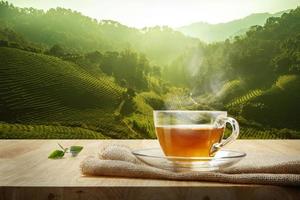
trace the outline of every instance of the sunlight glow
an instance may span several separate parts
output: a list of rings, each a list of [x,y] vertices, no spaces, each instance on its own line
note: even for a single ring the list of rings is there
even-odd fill
[[[84,14],[99,20],[104,19],[108,19],[118,21],[126,25],[141,28],[146,26],[165,25],[173,27],[177,27],[200,21],[211,23],[221,23],[244,17],[252,13],[265,12],[273,13],[287,9],[296,8],[299,4],[299,0],[223,0],[212,0],[208,1],[202,0],[121,0],[42,0],[8,0],[16,6],[25,7],[32,7],[42,9],[47,9],[57,7],[61,7],[68,8],[79,11]]]

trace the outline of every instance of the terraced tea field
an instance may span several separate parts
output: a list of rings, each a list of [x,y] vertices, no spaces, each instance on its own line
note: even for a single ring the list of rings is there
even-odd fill
[[[287,136],[283,134],[279,134],[278,131],[279,130],[274,130],[270,129],[262,130],[254,128],[251,128],[241,127],[239,139],[288,139],[288,137]]]
[[[120,134],[120,137],[127,137],[128,135],[126,126],[120,125],[120,120],[115,120],[112,114],[122,101],[122,96],[125,90],[106,77],[100,78],[96,78],[80,67],[76,65],[54,57],[24,51],[10,48],[6,48],[0,47],[0,121],[4,121],[9,123],[40,124],[52,124],[50,123],[69,124],[84,123],[90,126],[95,126],[97,130],[100,130],[113,137]],[[87,134],[87,138],[92,137]]]
[[[105,79],[97,79],[92,76],[79,67],[72,64],[53,57],[31,53],[19,50],[6,48],[0,48],[0,58],[1,62],[0,71],[0,92],[1,98],[0,102],[1,114],[0,120],[9,120],[9,118],[22,120],[33,120],[48,119],[52,117],[56,117],[56,113],[62,113],[77,110],[100,108],[113,108],[119,104],[123,89],[112,82]]]
[[[107,137],[100,133],[82,128],[74,127],[59,126],[39,125],[12,124],[4,123],[0,123],[0,138],[3,139],[58,139],[56,138],[65,139],[103,139],[107,138]]]
[[[238,139],[300,139],[300,132],[286,129],[281,129],[267,128],[262,128],[250,127],[242,125],[240,125],[240,133]],[[230,135],[231,133],[231,131],[227,129],[226,128],[225,135],[226,137]]]
[[[235,106],[242,105],[259,96],[263,94],[263,91],[259,89],[257,89],[255,90],[249,91],[248,93],[242,96],[238,97],[234,99],[225,106],[227,107],[231,107]]]
[[[64,139],[79,138],[93,139],[104,138],[155,138],[152,115],[152,107],[160,106],[161,102],[169,109],[192,109],[199,104],[201,99],[194,99],[183,91],[176,91],[166,94],[162,97],[150,92],[138,93],[132,101],[133,112],[127,115],[121,116],[120,110],[124,105],[125,99],[123,99],[125,89],[116,84],[112,79],[100,74],[96,76],[74,64],[55,57],[9,48],[0,47],[0,138],[23,139],[32,138],[43,139],[66,138]],[[298,138],[300,133],[287,130],[263,129],[248,127],[241,125],[240,139],[275,139]],[[262,90],[257,89],[234,99],[227,104],[226,108],[240,106],[263,94]],[[228,91],[240,83],[236,81],[225,86]]]

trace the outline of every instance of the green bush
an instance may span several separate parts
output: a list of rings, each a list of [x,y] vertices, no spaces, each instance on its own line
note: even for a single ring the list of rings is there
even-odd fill
[[[153,109],[158,110],[160,110],[164,108],[164,102],[163,98],[152,91],[150,92],[144,92],[139,94],[144,98],[144,99],[146,103],[150,105]]]

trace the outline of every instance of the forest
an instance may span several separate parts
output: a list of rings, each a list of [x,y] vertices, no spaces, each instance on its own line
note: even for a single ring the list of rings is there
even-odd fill
[[[152,115],[152,110],[163,109],[208,110],[225,110],[239,121],[241,128],[240,139],[295,139],[300,138],[300,7],[288,11],[277,17],[269,17],[263,25],[253,25],[244,33],[219,42],[206,43],[200,38],[191,37],[169,27],[149,27],[141,29],[128,27],[115,21],[107,20],[98,21],[73,10],[62,8],[55,8],[45,11],[32,8],[19,8],[4,1],[0,1],[0,139],[10,139],[41,138],[45,139],[64,138],[155,138]]]

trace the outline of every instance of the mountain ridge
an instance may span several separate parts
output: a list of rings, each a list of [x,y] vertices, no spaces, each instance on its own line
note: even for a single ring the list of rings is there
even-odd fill
[[[291,9],[282,11],[271,14],[266,12],[262,13],[254,13],[242,18],[222,23],[212,24],[205,22],[197,22],[181,27],[175,29],[187,36],[194,37],[206,42],[214,42],[223,41],[229,38],[233,37],[237,35],[241,35],[247,32],[251,26],[256,25],[264,25],[267,19],[271,17],[280,17],[284,13],[288,13]]]

